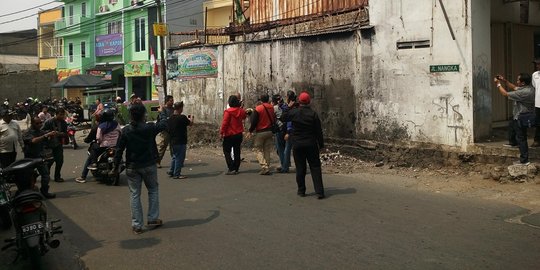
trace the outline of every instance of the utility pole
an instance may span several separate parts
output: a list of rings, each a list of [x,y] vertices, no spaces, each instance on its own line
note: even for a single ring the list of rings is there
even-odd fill
[[[161,34],[159,37],[159,42],[161,58],[160,64],[161,68],[161,80],[163,92],[164,97],[167,96],[167,80],[166,76],[165,53],[164,38]],[[157,5],[157,9],[158,23],[164,23],[163,20],[161,8],[162,8],[161,4],[161,0],[155,0]]]

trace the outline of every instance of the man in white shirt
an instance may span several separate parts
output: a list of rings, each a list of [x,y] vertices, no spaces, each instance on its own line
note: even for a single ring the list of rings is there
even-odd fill
[[[531,147],[540,147],[540,58],[538,58],[533,61],[534,65],[535,63],[535,70],[537,71],[532,74],[532,79],[531,84],[532,86],[535,90],[535,106],[536,124],[536,128],[535,132],[534,141]]]
[[[12,121],[12,117],[14,113],[10,110],[3,110],[1,113],[2,119],[0,122],[0,167],[4,168],[8,166],[16,160],[17,150],[16,144],[18,143],[22,150],[23,144],[21,129],[16,121]]]

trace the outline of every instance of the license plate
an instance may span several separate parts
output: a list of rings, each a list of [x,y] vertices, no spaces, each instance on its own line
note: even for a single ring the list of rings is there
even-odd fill
[[[21,227],[22,231],[22,234],[23,238],[24,238],[36,235],[42,234],[44,229],[44,224],[41,222],[37,222],[35,223],[24,225]]]

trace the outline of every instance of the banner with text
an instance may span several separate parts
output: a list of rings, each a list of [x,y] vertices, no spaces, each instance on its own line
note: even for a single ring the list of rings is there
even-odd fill
[[[179,79],[209,78],[215,78],[218,74],[217,49],[209,48],[205,48],[201,49],[196,49],[182,50],[177,52],[178,62],[178,69],[179,73],[177,77]]]
[[[104,35],[96,36],[96,42],[95,46],[96,50],[96,56],[103,56],[122,55],[123,51],[123,43],[122,34],[111,34],[109,35]]]

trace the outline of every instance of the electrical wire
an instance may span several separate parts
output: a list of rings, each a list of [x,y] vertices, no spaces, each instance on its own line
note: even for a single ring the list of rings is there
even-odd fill
[[[54,3],[59,3],[56,1],[53,1],[46,3],[33,7],[18,11],[6,14],[4,14],[0,15],[0,18],[20,13],[34,9],[47,5]],[[55,8],[50,8],[53,9]]]

